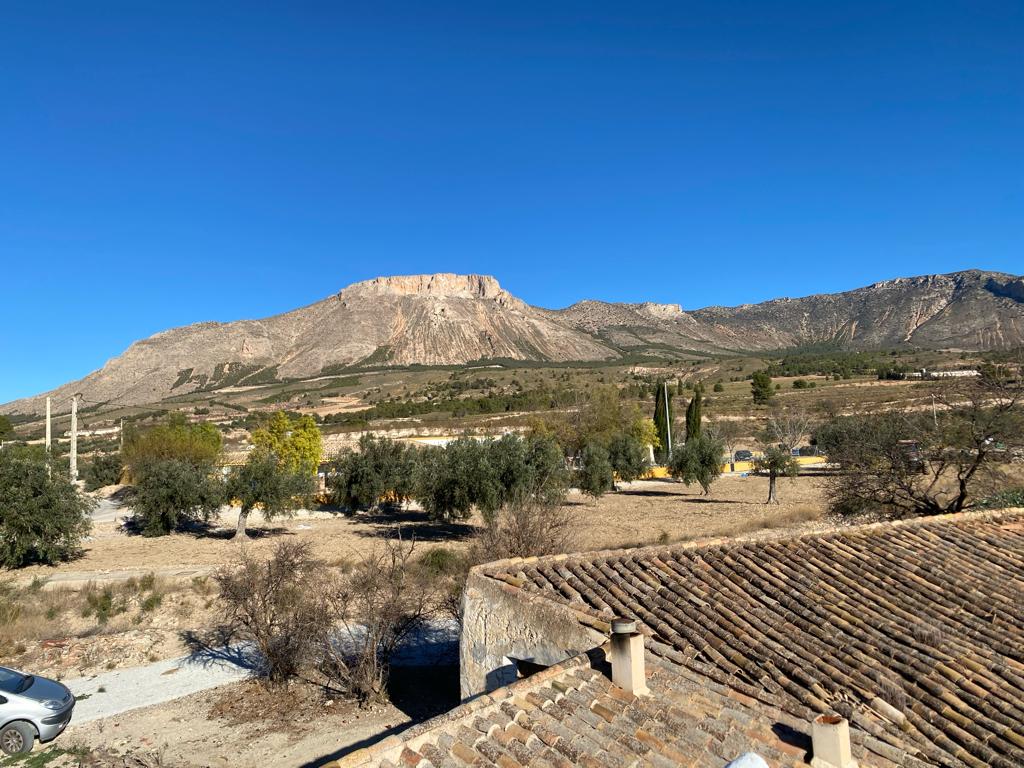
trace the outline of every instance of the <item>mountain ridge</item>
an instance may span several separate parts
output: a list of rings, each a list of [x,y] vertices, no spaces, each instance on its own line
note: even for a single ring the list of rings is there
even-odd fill
[[[834,294],[823,293],[731,307],[711,306],[689,310],[676,303],[625,303],[582,300],[562,309],[535,308],[503,289],[493,276],[444,273],[380,277],[352,284],[317,302],[266,318],[219,322],[205,321],[162,331],[132,343],[125,351],[85,377],[47,392],[0,406],[3,413],[39,413],[47,394],[60,398],[79,391],[90,401],[135,405],[155,403],[174,395],[286,378],[304,378],[343,367],[411,365],[458,365],[489,358],[545,362],[610,361],[645,350],[709,353],[762,352],[828,342],[855,349],[907,346],[979,350],[1024,346],[1024,278],[999,272],[967,270],[960,272],[893,279]]]

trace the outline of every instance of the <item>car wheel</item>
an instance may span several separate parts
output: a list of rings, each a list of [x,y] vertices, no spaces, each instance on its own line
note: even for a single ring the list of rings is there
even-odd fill
[[[35,732],[30,724],[23,722],[12,722],[0,729],[0,751],[8,755],[20,754],[30,752],[34,746]]]

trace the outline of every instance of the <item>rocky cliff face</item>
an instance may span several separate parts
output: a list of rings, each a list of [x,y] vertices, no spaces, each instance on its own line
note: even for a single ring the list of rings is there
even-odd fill
[[[318,375],[324,370],[343,366],[448,365],[495,358],[538,361],[612,360],[632,350],[761,351],[832,341],[857,349],[901,345],[970,349],[1006,348],[1024,345],[1024,279],[998,273],[970,271],[887,281],[852,291],[728,308],[715,306],[688,312],[674,304],[621,304],[585,300],[561,311],[533,308],[502,289],[492,276],[446,274],[384,277],[351,285],[334,296],[301,309],[261,320],[198,324],[166,331],[135,343],[95,373],[50,392],[59,398],[81,391],[89,401],[144,405],[189,392]],[[43,407],[43,395],[4,405],[0,412],[39,412]]]

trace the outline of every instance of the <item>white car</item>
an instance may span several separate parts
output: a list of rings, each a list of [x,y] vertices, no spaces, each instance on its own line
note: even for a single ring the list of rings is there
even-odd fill
[[[55,680],[23,673],[0,666],[0,751],[8,755],[30,752],[36,739],[43,743],[53,740],[63,731],[71,720],[75,699],[68,688]]]

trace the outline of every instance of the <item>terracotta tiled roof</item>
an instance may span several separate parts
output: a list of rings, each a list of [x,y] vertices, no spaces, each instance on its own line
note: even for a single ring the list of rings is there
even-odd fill
[[[340,765],[397,767],[530,766],[720,766],[748,751],[758,752],[773,768],[807,764],[810,722],[819,712],[837,712],[850,719],[854,754],[861,766],[1024,766],[1024,511],[968,514],[872,525],[792,538],[707,543],[505,561],[482,566],[476,571],[531,600],[549,600],[565,608],[567,617],[606,631],[613,615],[634,615],[649,638],[647,657],[649,695],[636,697],[611,684],[603,649],[599,648],[468,702],[446,714],[341,760]]]
[[[1024,765],[1024,512],[966,514],[871,525],[787,539],[640,549],[504,562],[483,566],[483,573],[514,588],[568,606],[581,621],[596,626],[618,614],[640,619],[655,653],[707,679],[807,722],[819,712],[835,711],[849,718],[855,728],[896,749],[911,749],[932,764],[1011,767]]]
[[[747,751],[757,751],[772,767],[804,766],[810,746],[809,723],[767,706],[755,706],[745,696],[700,679],[678,665],[649,654],[648,686],[651,694],[637,697],[612,685],[602,649],[593,650],[516,683],[480,697],[440,717],[338,761],[342,767],[377,766],[384,768],[463,768],[467,766],[616,768],[623,766],[719,768]],[[861,765],[886,768],[898,765],[923,765],[897,750],[860,734],[853,750]]]

